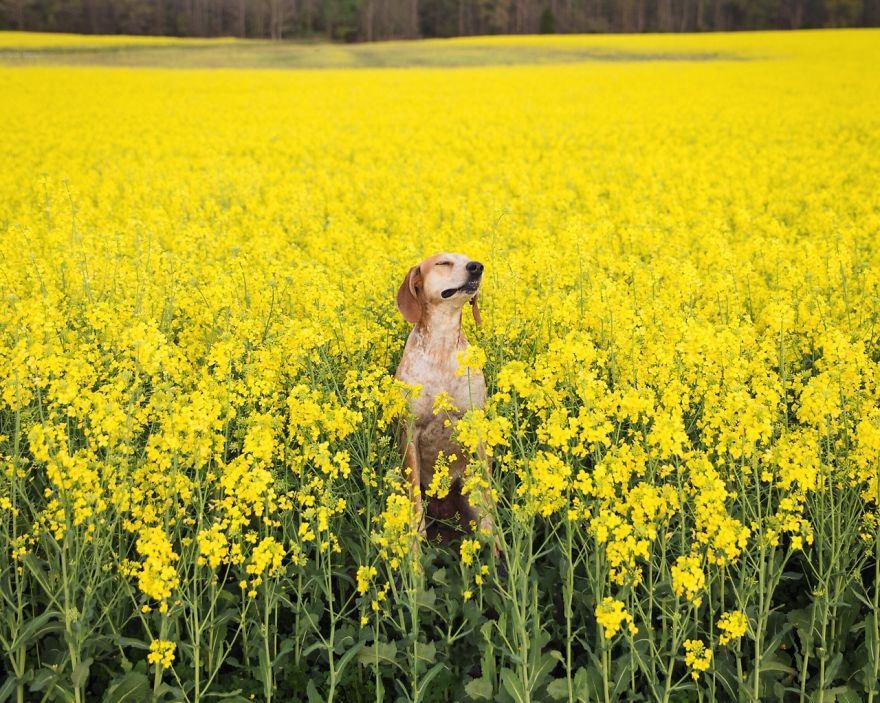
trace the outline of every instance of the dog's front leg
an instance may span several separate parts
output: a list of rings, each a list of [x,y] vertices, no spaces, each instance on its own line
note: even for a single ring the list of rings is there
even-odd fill
[[[420,473],[419,431],[411,427],[407,434],[407,439],[404,452],[404,462],[405,472],[409,481],[409,495],[413,508],[413,514],[418,523],[418,533],[423,538],[427,536],[425,518],[422,501]]]

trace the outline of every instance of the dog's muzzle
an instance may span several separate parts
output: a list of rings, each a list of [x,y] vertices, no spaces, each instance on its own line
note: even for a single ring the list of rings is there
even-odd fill
[[[441,292],[441,296],[444,300],[450,298],[458,293],[463,293],[467,295],[475,294],[478,291],[484,267],[481,263],[474,261],[470,261],[465,267],[468,273],[468,279],[461,287],[446,289]]]
[[[446,289],[441,292],[441,296],[443,299],[447,299],[459,293],[470,295],[474,294],[478,291],[480,283],[480,277],[479,277],[469,279],[465,284],[457,288]]]

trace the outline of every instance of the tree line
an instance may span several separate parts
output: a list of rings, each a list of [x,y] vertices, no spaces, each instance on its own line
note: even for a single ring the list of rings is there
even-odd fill
[[[0,0],[0,29],[108,34],[141,34],[202,37],[223,36],[278,39],[313,38],[354,41],[371,41],[397,38],[444,37],[482,34],[717,31],[864,26],[880,26],[880,0]]]

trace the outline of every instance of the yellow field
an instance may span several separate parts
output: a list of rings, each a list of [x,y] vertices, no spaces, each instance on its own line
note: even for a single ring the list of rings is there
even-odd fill
[[[717,35],[477,39],[436,42],[431,52],[491,51],[580,50],[645,58],[536,65],[298,71],[0,65],[0,278],[4,303],[0,313],[0,598],[5,700],[203,700],[227,692],[230,700],[628,700],[775,700],[876,701],[880,655],[877,521],[880,401],[880,31],[827,31]],[[463,252],[486,264],[481,330],[466,322],[469,339],[485,351],[490,403],[462,426],[462,443],[490,447],[505,563],[467,538],[459,554],[427,544],[415,559],[407,503],[401,496],[393,421],[403,413],[403,393],[391,379],[409,329],[394,307],[394,294],[409,265],[442,250]],[[47,45],[47,38],[0,33],[0,48]]]

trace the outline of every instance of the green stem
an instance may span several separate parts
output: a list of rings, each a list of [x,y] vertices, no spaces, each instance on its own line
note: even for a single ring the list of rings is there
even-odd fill
[[[154,671],[153,692],[152,696],[154,701],[159,701],[159,690],[162,680],[163,667],[161,663],[156,663],[154,666]],[[159,637],[160,640],[165,640],[167,636],[167,618],[163,617],[161,623]]]
[[[565,520],[568,565],[564,593],[564,608],[566,624],[566,675],[569,703],[574,703],[574,694],[572,672],[572,600],[574,588],[574,565],[572,555],[572,529],[570,520]]]
[[[874,673],[872,677],[873,682],[868,697],[868,703],[874,703],[878,688],[877,680],[880,675],[880,621],[880,589],[877,584],[880,583],[880,539],[875,539],[875,577],[873,581],[874,594],[873,595],[873,624],[874,628],[873,639],[874,644],[871,649],[870,653],[873,663],[873,667]]]
[[[65,534],[61,546],[61,560],[65,611],[64,615],[69,655],[71,660],[71,673],[75,673],[79,663],[79,652],[74,642],[78,642],[78,637],[72,628],[75,623],[71,622],[72,610],[71,605],[70,582],[67,559],[67,544],[69,539],[70,529]],[[82,686],[74,684],[74,702],[82,703]]]
[[[330,632],[327,641],[327,648],[329,664],[330,686],[328,693],[327,703],[331,703],[334,699],[337,684],[336,679],[337,675],[335,657],[335,641],[336,615],[334,608],[334,603],[331,572],[332,566],[329,554],[329,544],[327,550],[327,556],[323,563],[324,568],[325,584],[326,591],[328,612],[330,617]],[[318,552],[321,552],[320,547]]]
[[[266,602],[264,604],[263,633],[263,641],[265,662],[266,670],[264,674],[264,698],[267,703],[271,703],[274,686],[274,679],[272,661],[270,649],[269,605],[271,585],[266,584],[265,591]]]
[[[809,644],[804,653],[801,673],[800,688],[800,702],[806,701],[806,686],[808,667],[810,658],[811,644]],[[809,633],[810,643],[812,643],[813,634],[815,625],[816,613],[816,601],[814,601],[811,607],[811,616]]]
[[[603,691],[605,703],[611,703],[610,694],[609,682],[610,660],[609,662],[610,654],[609,649],[606,643],[603,642],[602,663]],[[668,693],[665,698],[668,698]]]

